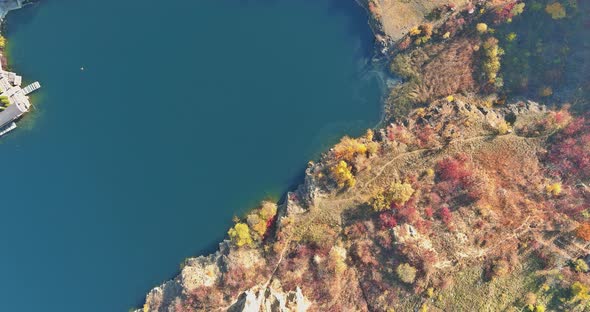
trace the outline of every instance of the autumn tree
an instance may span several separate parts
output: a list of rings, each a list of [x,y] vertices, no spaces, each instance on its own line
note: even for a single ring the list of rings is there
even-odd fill
[[[399,206],[400,206],[406,203],[411,197],[414,193],[414,189],[412,188],[411,184],[407,183],[401,183],[397,182],[393,184],[392,184],[390,188],[390,191],[392,195],[392,199],[395,204]]]
[[[574,268],[575,271],[578,272],[585,273],[589,271],[590,269],[588,265],[585,260],[581,259],[576,259],[572,264]]]
[[[330,172],[332,177],[337,184],[339,188],[346,187],[352,187],[356,184],[356,180],[352,172],[352,167],[348,165],[346,161],[342,160],[337,163],[337,164],[330,168]]]
[[[245,245],[251,245],[253,242],[252,238],[250,234],[250,230],[247,224],[243,223],[236,223],[235,226],[228,231],[228,234],[231,240],[236,246],[241,247]]]
[[[501,66],[500,57],[504,54],[504,50],[498,46],[498,40],[493,37],[489,37],[483,44],[484,58],[482,67],[487,79],[489,83],[495,83]]]
[[[582,224],[576,229],[576,235],[580,238],[586,241],[590,241],[590,223],[586,222]]]
[[[590,288],[586,285],[578,281],[577,281],[572,284],[570,288],[571,294],[571,301],[586,301],[590,299]]]
[[[358,139],[354,139],[347,136],[344,136],[339,143],[334,146],[334,154],[336,158],[350,162],[356,155],[365,154],[367,151],[367,146]]]
[[[397,206],[401,206],[405,204],[411,197],[415,191],[409,183],[404,183],[396,182],[392,184],[382,192],[374,196],[369,203],[375,211],[381,211],[390,208],[393,203]]]
[[[273,220],[277,212],[277,207],[275,203],[264,201],[258,209],[256,209],[249,214],[246,219],[249,226],[261,239],[265,235]]]
[[[562,184],[558,182],[554,183],[553,183],[546,186],[545,189],[548,195],[557,196],[558,196],[561,194],[562,190]]]

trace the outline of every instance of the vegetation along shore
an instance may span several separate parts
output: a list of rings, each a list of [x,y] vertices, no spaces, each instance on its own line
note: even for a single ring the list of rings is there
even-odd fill
[[[259,207],[237,220],[215,254],[185,260],[179,275],[148,293],[143,311],[551,311],[587,311],[590,303],[589,251],[590,233],[590,122],[587,116],[589,91],[588,48],[589,3],[582,1],[412,1],[366,0],[360,3],[367,10],[380,52],[388,58],[392,72],[403,80],[392,88],[385,104],[386,126],[369,130],[359,138],[345,137],[306,170],[305,181],[281,203],[262,202]]]
[[[380,58],[387,59],[387,69],[401,81],[390,88],[383,104],[383,123],[359,137],[346,136],[306,168],[304,181],[279,203],[264,201],[234,223],[214,254],[185,259],[177,276],[150,291],[138,311],[176,312],[209,311],[590,311],[590,120],[588,102],[590,95],[590,17],[590,2],[579,0],[414,0],[357,0],[360,10],[365,9]],[[0,115],[25,105],[17,101],[27,98],[18,75],[4,70],[1,77]],[[30,2],[17,0],[0,0],[0,17]],[[0,51],[6,46],[5,38],[0,36]]]

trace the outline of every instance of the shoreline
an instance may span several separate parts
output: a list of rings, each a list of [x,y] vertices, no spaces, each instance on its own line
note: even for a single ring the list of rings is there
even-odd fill
[[[388,66],[392,59],[388,53],[390,39],[378,32],[382,27],[362,2],[364,0],[353,0],[357,5],[364,10],[367,18],[367,25],[373,35],[372,45],[371,45],[373,52],[371,57],[367,59],[366,70],[367,74],[374,70],[375,79],[379,79],[379,83],[382,94],[379,101],[379,119],[375,125],[369,129],[377,131],[386,126],[387,119],[386,108],[386,101],[392,88],[399,83],[399,77],[395,77],[388,68]],[[303,207],[293,201],[293,198],[303,198],[310,201],[304,204],[304,206],[311,206],[315,196],[313,193],[314,186],[312,180],[310,172],[316,162],[310,161],[307,168],[303,169],[300,175],[288,189],[288,190],[279,196],[277,201],[272,201],[277,203],[277,215],[278,219],[285,216],[302,212]],[[165,288],[168,287],[180,277],[185,266],[191,264],[203,265],[205,263],[223,257],[231,250],[231,240],[226,237],[220,242],[211,244],[211,251],[207,254],[202,254],[188,257],[182,261],[180,270],[170,279],[157,286],[153,287],[148,293],[147,297],[153,294],[161,294],[165,292]],[[325,150],[321,152],[317,161],[321,162],[323,157],[332,149],[334,145],[332,145]],[[152,311],[145,307],[134,310],[136,312]],[[389,85],[391,80],[398,81],[393,85]],[[268,200],[262,199],[262,204]],[[296,296],[302,296],[299,292]]]
[[[427,31],[426,24],[418,25],[410,48],[398,48],[399,42],[379,33],[380,23],[364,3],[371,0],[355,0],[367,13],[369,26],[374,36],[374,55],[363,65],[362,78],[377,79],[381,93],[379,122],[360,137],[344,137],[339,143],[329,146],[294,177],[277,198],[266,199],[235,221],[221,242],[216,242],[197,256],[186,258],[172,278],[149,290],[137,312],[158,311],[178,312],[210,310],[282,312],[316,310],[390,311],[395,304],[395,311],[425,310],[430,307],[444,311],[462,298],[454,298],[453,285],[442,278],[454,278],[472,267],[477,277],[473,282],[485,289],[519,262],[533,259],[510,253],[530,251],[526,245],[555,224],[558,234],[571,235],[579,222],[574,217],[560,220],[560,210],[551,207],[581,202],[590,203],[590,192],[568,180],[575,172],[560,178],[542,171],[565,164],[545,159],[546,153],[560,159],[577,156],[555,152],[555,134],[560,135],[575,147],[575,139],[559,132],[575,119],[566,109],[549,109],[523,97],[498,100],[481,89],[490,81],[471,81],[473,89],[448,89],[432,95],[399,115],[387,114],[389,100],[396,88],[416,82],[401,73],[400,67],[445,87],[464,72],[439,75],[448,69],[467,68],[472,76],[479,73],[479,54],[472,52],[471,47],[477,45],[477,50],[493,33],[475,32],[476,22],[492,23],[481,16],[467,21],[466,31],[449,35],[444,28]],[[445,58],[455,51],[467,52],[459,56],[475,60],[453,65]],[[439,65],[430,71],[412,56],[411,52],[422,52],[430,64]],[[399,68],[388,70],[395,56],[406,57],[405,62],[397,62]],[[505,293],[523,297],[515,288]],[[545,219],[544,212],[550,212],[556,219]],[[548,302],[539,295],[538,307]],[[496,236],[509,237],[505,245]],[[496,306],[491,295],[488,307]],[[498,227],[502,218],[511,220]],[[255,174],[265,174],[258,166]],[[435,81],[428,73],[436,72]]]
[[[40,83],[36,81],[24,87],[21,86],[23,79],[20,75],[10,71],[8,64],[8,59],[4,54],[6,46],[6,39],[3,35],[6,15],[11,11],[19,9],[33,2],[24,2],[20,0],[14,0],[10,2],[3,2],[0,8],[0,37],[2,41],[2,46],[0,50],[0,98],[2,105],[0,105],[0,137],[17,128],[17,124],[26,114],[30,112],[32,105],[30,101],[29,94],[41,88]]]
[[[478,7],[465,3],[440,5],[438,21],[431,23],[423,13],[430,8],[416,8],[400,21],[386,21],[395,39],[380,33],[376,16],[387,13],[389,19],[396,11],[382,12],[378,0],[355,1],[369,13],[369,26],[386,62],[399,55],[405,57],[394,71],[403,75],[407,95],[417,98],[422,91],[425,95],[404,111],[385,115],[388,103],[382,103],[382,122],[359,138],[346,138],[321,155],[317,163],[311,162],[305,172],[305,180],[294,190],[288,191],[282,203],[264,203],[235,223],[215,253],[187,259],[176,277],[152,289],[146,297],[143,311],[198,311],[216,308],[233,311],[305,311],[313,305],[312,309],[341,311],[344,306],[353,310],[385,310],[394,305],[396,312],[404,300],[420,299],[420,293],[427,293],[426,298],[432,298],[435,290],[427,287],[432,283],[444,290],[444,268],[463,269],[461,262],[498,257],[506,256],[483,250],[471,254],[460,252],[462,247],[479,248],[477,240],[471,246],[466,235],[478,230],[472,228],[470,210],[475,200],[495,204],[496,192],[486,197],[488,188],[503,192],[511,191],[516,197],[535,196],[539,184],[557,196],[561,191],[561,183],[549,184],[540,168],[527,184],[532,188],[512,189],[510,185],[496,185],[490,182],[505,176],[498,168],[510,168],[522,160],[549,166],[539,152],[552,144],[548,139],[567,121],[567,110],[555,111],[531,101],[492,99],[500,89],[493,89],[500,68],[477,63],[499,61],[498,41],[485,23],[495,22],[493,14],[505,17],[502,3]],[[466,164],[482,178],[481,187],[466,195],[464,208],[458,198],[442,198],[455,192],[450,186],[463,190],[470,183],[453,177],[457,168]],[[512,152],[490,168],[486,167],[499,147]],[[478,263],[483,272],[492,271],[497,264]],[[421,90],[421,75],[439,86],[427,85]],[[480,46],[495,51],[481,58]],[[529,134],[541,119],[546,126]],[[404,48],[392,45],[403,39],[408,43]],[[506,217],[522,217],[500,211],[493,212]],[[430,281],[430,274],[442,275],[440,280]],[[442,202],[436,214],[430,206]],[[397,296],[406,290],[413,291],[417,298],[409,294]],[[391,293],[386,301],[381,287]],[[513,4],[507,4],[509,14],[519,15],[512,12]],[[418,310],[417,302],[405,302],[413,305],[412,310]],[[388,250],[386,261],[378,256]],[[424,299],[423,310],[432,304]],[[455,24],[444,25],[447,20],[459,21]],[[394,4],[411,8],[412,3]],[[395,272],[387,267],[398,264]],[[508,173],[509,182],[517,179]],[[483,234],[496,234],[493,229]],[[386,127],[385,122],[396,120]],[[528,217],[518,221],[527,223]],[[392,254],[399,259],[391,261]],[[453,218],[461,220],[455,224]]]

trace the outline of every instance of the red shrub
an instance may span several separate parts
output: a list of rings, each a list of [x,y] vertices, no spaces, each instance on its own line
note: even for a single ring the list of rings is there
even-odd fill
[[[439,194],[433,192],[429,194],[430,203],[436,206],[436,205],[440,204],[442,200]]]
[[[590,122],[585,118],[578,118],[573,121],[561,132],[554,137],[554,143],[551,147],[548,155],[548,159],[551,165],[550,170],[551,173],[560,177],[565,180],[572,178],[580,178],[585,179],[590,177]]]
[[[415,206],[411,205],[404,205],[406,206],[402,207],[397,210],[398,214],[398,217],[402,220],[410,224],[414,224],[418,219],[419,217]]]
[[[397,124],[392,124],[387,127],[387,136],[390,141],[396,141],[407,145],[411,145],[415,142],[415,138],[414,138],[412,133],[405,127],[401,125]]]
[[[406,37],[398,43],[398,46],[397,46],[400,51],[407,49],[411,44],[411,38],[408,36]]]
[[[435,131],[434,130],[430,125],[426,125],[416,132],[416,136],[418,140],[418,145],[422,148],[429,146],[434,140]]]
[[[354,252],[358,260],[365,265],[371,265],[378,266],[379,264],[375,256],[378,252],[378,250],[371,241],[361,241],[355,244]]]
[[[365,236],[368,231],[367,227],[361,222],[357,222],[345,228],[345,235],[352,239],[357,239]]]
[[[572,117],[568,110],[561,109],[563,110],[556,111],[553,115],[554,120],[556,124],[560,125],[564,125],[568,123]]]
[[[495,11],[495,15],[494,22],[497,24],[502,23],[512,18],[513,16],[512,10],[513,10],[517,3],[518,2],[513,2],[509,3],[503,7]]]
[[[265,240],[270,236],[272,231],[269,231],[269,229],[274,228],[275,223],[276,225],[277,217],[279,215],[275,214],[272,218],[268,219],[266,225],[266,230],[263,237],[263,240]]]
[[[432,222],[420,218],[415,222],[415,226],[418,231],[419,232],[424,234],[429,232],[431,228]]]
[[[437,167],[437,171],[439,179],[443,181],[448,181],[454,183],[465,183],[470,176],[471,178],[471,172],[466,168],[465,163],[467,161],[467,157],[464,155],[460,155],[454,158],[447,158],[442,160],[438,162]]]
[[[424,211],[426,217],[431,218],[432,218],[434,213],[433,214],[433,210],[432,207],[426,207]]]
[[[448,207],[444,206],[439,210],[439,216],[443,222],[447,225],[448,225],[451,223],[452,219],[452,213]]]
[[[396,226],[397,225],[397,221],[395,217],[392,212],[388,211],[387,211],[380,213],[379,217],[382,228],[392,228]]]
[[[395,139],[395,134],[394,127],[391,125],[387,127],[387,136],[390,141],[394,141]]]

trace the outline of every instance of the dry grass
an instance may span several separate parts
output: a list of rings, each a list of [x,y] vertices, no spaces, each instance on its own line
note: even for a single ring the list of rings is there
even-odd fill
[[[373,3],[373,12],[378,13],[376,17],[382,26],[385,34],[395,41],[403,37],[414,26],[424,23],[426,20],[426,16],[436,8],[449,4],[449,1],[439,0],[368,0]],[[466,0],[458,0],[452,2],[459,8],[464,6],[470,1]]]
[[[429,45],[414,50],[406,54],[398,55],[394,60],[391,67],[392,71],[408,81],[395,87],[392,91],[388,100],[389,106],[388,112],[392,116],[406,116],[411,109],[420,104],[425,104],[442,97],[459,93],[476,92],[479,87],[473,76],[475,71],[475,64],[474,47],[477,41],[470,39],[459,39],[449,43],[442,43]]]

